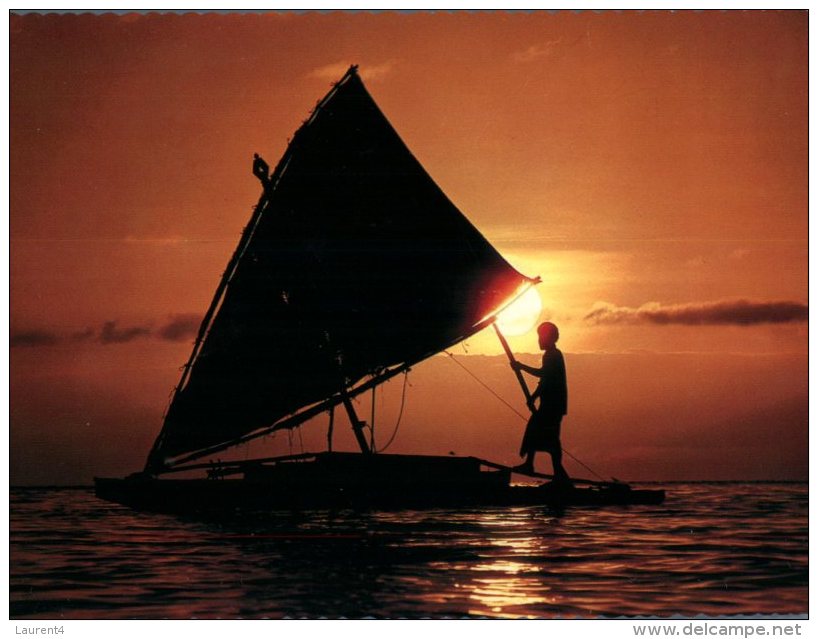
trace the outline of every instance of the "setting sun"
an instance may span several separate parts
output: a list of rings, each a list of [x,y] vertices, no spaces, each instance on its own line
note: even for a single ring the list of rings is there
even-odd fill
[[[542,301],[535,287],[531,287],[505,309],[498,314],[497,324],[506,335],[513,336],[523,335],[532,329],[538,321],[542,308]]]

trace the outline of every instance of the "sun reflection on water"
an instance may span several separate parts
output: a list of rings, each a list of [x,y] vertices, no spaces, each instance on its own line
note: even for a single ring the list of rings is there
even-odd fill
[[[22,618],[145,618],[330,616],[407,618],[442,617],[550,618],[643,615],[801,614],[807,610],[808,560],[808,486],[767,484],[760,496],[758,484],[706,485],[674,485],[672,501],[662,508],[577,509],[558,515],[536,508],[510,508],[354,513],[275,513],[263,519],[220,523],[192,521],[134,512],[93,499],[92,494],[77,490],[12,490],[10,537],[12,615]]]
[[[524,559],[540,554],[547,545],[544,538],[526,534],[530,529],[530,511],[521,510],[507,513],[500,517],[493,513],[480,517],[478,522],[493,534],[486,539],[487,545],[484,560],[468,567],[467,580],[462,589],[468,594],[470,608],[469,613],[476,616],[496,616],[506,618],[524,618],[533,616],[527,610],[546,607],[554,602],[554,598],[549,596],[551,588],[543,582],[538,564]]]
[[[476,579],[470,590],[469,598],[479,605],[470,609],[469,613],[476,616],[501,616],[505,618],[520,618],[533,616],[522,612],[515,612],[515,608],[523,610],[527,607],[550,603],[548,599],[540,594],[535,594],[530,591],[530,583],[526,580],[512,577],[500,578],[489,579]],[[539,590],[548,589],[547,587],[540,586]]]

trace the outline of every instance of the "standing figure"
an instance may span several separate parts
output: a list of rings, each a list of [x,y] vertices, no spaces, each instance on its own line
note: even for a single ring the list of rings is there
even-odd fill
[[[545,451],[551,455],[555,482],[569,483],[570,479],[562,464],[562,452],[560,440],[560,430],[562,418],[567,412],[567,384],[563,353],[555,346],[560,336],[557,326],[549,321],[538,325],[539,346],[543,351],[542,368],[536,368],[514,361],[511,366],[516,370],[523,371],[539,378],[539,383],[531,398],[529,407],[532,411],[532,415],[527,425],[519,453],[526,461],[515,469],[525,473],[532,473],[534,469],[534,458],[537,451]],[[535,399],[539,399],[539,406],[535,405]]]

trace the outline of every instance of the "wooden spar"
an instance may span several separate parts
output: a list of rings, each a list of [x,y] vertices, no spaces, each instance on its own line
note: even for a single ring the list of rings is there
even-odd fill
[[[334,420],[335,408],[334,406],[329,409],[329,422],[328,426],[327,437],[328,451],[332,453],[332,447],[334,424]]]
[[[285,170],[290,158],[288,151],[279,163],[271,177],[257,175],[262,182],[263,190],[250,221],[244,229],[240,240],[223,274],[210,305],[201,323],[190,358],[183,368],[182,376],[173,393],[169,406],[175,402],[185,385],[218,309],[221,305],[225,291],[235,272],[239,262],[247,249],[257,226],[269,201],[269,195]],[[163,440],[164,432],[164,427],[156,440],[147,461],[145,471],[149,467]],[[261,158],[257,156],[254,165],[254,174],[258,162]]]
[[[269,426],[247,434],[237,439],[200,450],[171,461],[159,472],[167,472],[171,466],[175,467],[187,462],[192,461],[272,433],[280,430],[293,428],[329,409],[343,403],[342,397],[338,394]],[[346,391],[347,397],[352,398],[390,379],[399,374],[409,370],[414,363],[406,363],[388,371],[361,384],[357,387]]]
[[[365,422],[359,419],[351,400],[348,392],[344,388],[340,393],[342,403],[347,411],[356,440],[363,454],[367,455],[372,453],[364,435],[364,430]]]
[[[241,472],[245,467],[274,462],[283,462],[315,459],[326,453],[303,453],[297,454],[235,461],[202,463],[176,467],[164,472],[169,473],[178,473],[196,470],[217,469],[223,469],[225,473],[230,474]],[[507,470],[518,474],[541,479],[553,479],[553,475],[534,472],[526,473],[509,466],[476,457],[469,457],[484,466],[500,470]],[[608,482],[572,477],[571,481],[578,485],[601,486],[627,486],[621,482]]]
[[[290,144],[271,175],[267,176],[267,165],[258,154],[254,154],[253,174],[262,182],[263,191],[259,201],[254,210],[254,214],[245,229],[237,247],[226,268],[210,306],[203,320],[199,330],[193,351],[183,373],[182,379],[177,387],[177,393],[184,385],[189,371],[198,355],[201,344],[208,330],[214,315],[220,304],[224,292],[234,273],[239,262],[247,248],[260,219],[264,208],[268,204],[269,199],[286,170],[301,132],[313,122],[321,109],[337,91],[339,86],[357,71],[357,65],[353,65],[326,96],[317,105],[306,122],[296,131]]]
[[[177,459],[173,459],[163,464],[161,469],[153,469],[145,468],[146,472],[153,472],[159,474],[167,472],[173,467],[193,461],[280,430],[293,428],[329,409],[344,402],[339,393],[329,398],[271,425],[252,432],[236,439],[193,452]],[[410,362],[405,363],[368,380],[355,388],[347,389],[348,396],[352,398],[398,375],[411,369],[411,367],[436,353],[444,350],[493,324],[496,320],[496,316],[489,316],[474,326],[468,334],[457,337],[437,351],[427,353]],[[535,278],[532,283],[538,282],[540,278]]]
[[[533,412],[533,406],[531,393],[523,377],[522,373],[518,368],[514,367],[516,361],[508,343],[506,339],[500,330],[496,322],[495,321],[492,325],[501,343],[524,394],[528,408]]]
[[[246,466],[272,462],[291,461],[303,460],[316,458],[321,453],[302,453],[296,454],[236,461],[216,462],[210,462],[193,464],[171,468],[163,471],[165,474],[186,472],[188,471],[219,468],[231,469]]]
[[[236,439],[193,452],[182,457],[165,462],[162,468],[153,470],[146,468],[146,472],[165,473],[171,468],[209,455],[272,433],[279,430],[293,428],[319,414],[344,402],[338,393],[329,398],[304,410],[271,425],[252,432]],[[348,397],[352,398],[378,385],[387,381],[397,375],[410,370],[414,365],[484,329],[495,321],[495,317],[489,316],[474,326],[468,334],[457,337],[438,350],[425,354],[410,362],[405,363],[368,380],[357,387],[347,390]]]
[[[267,194],[265,188],[250,220],[244,230],[240,241],[223,274],[212,301],[202,321],[188,362],[184,365],[181,378],[174,390],[169,406],[173,404],[184,387],[194,363],[198,356],[215,314],[221,303],[224,292],[250,240],[261,217],[262,210],[267,206]],[[164,426],[152,448],[147,460],[145,470],[147,471],[152,464],[154,457],[158,452],[164,437]],[[280,164],[276,171],[282,168]]]
[[[516,362],[515,358],[505,337],[502,333],[497,323],[497,314],[510,306],[534,285],[538,284],[542,281],[540,277],[529,278],[529,284],[499,311],[487,320],[493,327],[515,373],[517,379],[524,394],[528,408],[533,412],[532,398],[531,393],[525,381],[521,371],[513,366]]]
[[[262,194],[231,258],[226,267],[210,305],[200,325],[191,355],[185,365],[179,382],[174,390],[169,407],[177,400],[179,394],[183,390],[209,330],[215,315],[221,304],[225,291],[235,272],[237,267],[249,244],[273,192],[289,164],[301,132],[314,121],[318,113],[348,78],[357,73],[357,65],[353,65],[324,98],[318,103],[308,119],[295,133],[291,142],[271,175],[267,176],[268,165],[258,155],[254,155],[253,173],[261,181],[263,188]],[[164,425],[148,456],[145,468],[146,473],[157,463],[155,459],[158,455],[164,436]]]

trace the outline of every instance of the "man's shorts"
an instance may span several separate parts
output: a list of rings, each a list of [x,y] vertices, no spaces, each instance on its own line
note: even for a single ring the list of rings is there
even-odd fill
[[[560,449],[560,431],[563,415],[539,411],[535,411],[528,422],[521,446],[520,452],[521,456],[533,451],[543,451],[550,452]]]

